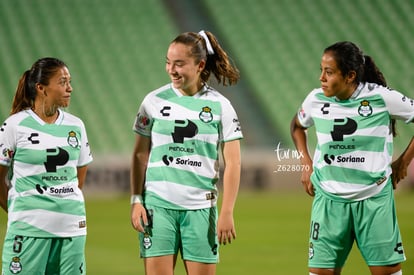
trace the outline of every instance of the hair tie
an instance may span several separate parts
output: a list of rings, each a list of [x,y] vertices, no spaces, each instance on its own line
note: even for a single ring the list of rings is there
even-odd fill
[[[207,35],[204,30],[203,30],[198,33],[198,34],[202,36],[202,37],[205,41],[207,50],[207,52],[209,55],[213,55],[214,53],[214,51],[209,39]]]

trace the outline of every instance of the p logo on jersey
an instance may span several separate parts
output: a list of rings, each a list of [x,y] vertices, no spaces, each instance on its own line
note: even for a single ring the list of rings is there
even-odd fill
[[[70,131],[68,134],[68,136],[67,141],[70,146],[74,148],[77,148],[79,146],[79,142],[77,138],[76,133],[74,131]]]

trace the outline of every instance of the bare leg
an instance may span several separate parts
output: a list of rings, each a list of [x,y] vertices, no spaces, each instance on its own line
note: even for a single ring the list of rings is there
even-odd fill
[[[184,264],[188,275],[215,275],[216,271],[216,264],[209,264],[196,262],[190,261],[184,261]]]
[[[390,275],[401,270],[401,265],[400,263],[398,264],[387,266],[371,266],[369,267],[372,275]]]
[[[145,273],[147,275],[157,275],[161,274],[166,275],[173,275],[174,273],[174,269],[176,261],[176,255],[166,255],[168,256],[163,256],[147,258],[144,259]]]
[[[341,273],[341,268],[330,269],[316,268],[310,268],[309,271],[314,274],[321,275],[340,275]]]

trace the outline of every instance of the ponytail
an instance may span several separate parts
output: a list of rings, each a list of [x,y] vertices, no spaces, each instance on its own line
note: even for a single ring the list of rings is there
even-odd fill
[[[205,32],[214,51],[214,54],[207,56],[206,66],[204,70],[201,74],[201,78],[206,82],[209,78],[209,77],[212,72],[219,83],[223,83],[223,86],[231,85],[236,84],[240,76],[239,70],[231,63],[230,59],[225,51],[223,50],[215,36],[210,32]]]
[[[344,76],[348,75],[352,71],[356,72],[355,83],[365,82],[374,83],[387,87],[387,83],[383,74],[376,65],[373,59],[369,56],[363,54],[362,50],[360,50],[358,46],[351,42],[347,41],[338,42],[326,48],[323,52],[331,52],[334,56],[337,64],[340,70]],[[396,120],[391,118],[391,130],[394,137],[397,135],[396,130]]]
[[[383,74],[376,65],[374,61],[370,56],[366,55],[364,55],[364,69],[363,76],[361,80],[364,82],[376,83],[385,87],[387,86],[387,83]]]
[[[366,55],[364,55],[364,68],[363,81],[366,82],[374,83],[387,87],[387,83],[383,74],[376,65],[374,61],[370,56]],[[395,119],[391,119],[391,131],[394,137],[397,135],[396,126],[396,121]]]
[[[207,61],[205,67],[200,76],[203,81],[206,82],[210,79],[211,72],[215,77],[220,85],[221,82],[224,86],[236,84],[240,77],[239,70],[232,63],[226,52],[223,50],[215,36],[211,32],[205,31],[198,32],[200,33],[190,32],[182,33],[173,40],[172,43],[181,43],[190,47],[192,56],[195,58],[196,62],[203,60]]]
[[[36,96],[36,84],[39,83],[45,85],[49,85],[49,79],[55,74],[58,69],[63,67],[67,67],[65,63],[57,58],[50,57],[46,57],[37,60],[32,66],[30,70],[25,71],[19,80],[14,97],[10,114],[14,114],[26,109],[33,107]]]
[[[23,74],[19,80],[18,84],[13,100],[12,107],[10,113],[10,114],[14,114],[26,109],[30,108],[33,106],[36,93],[34,86],[29,84],[30,74],[31,70],[26,70]]]

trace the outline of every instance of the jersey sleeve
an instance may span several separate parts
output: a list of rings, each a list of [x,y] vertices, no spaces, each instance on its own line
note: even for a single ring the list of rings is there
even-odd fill
[[[0,165],[6,166],[10,166],[16,147],[16,128],[14,124],[13,126],[13,122],[12,119],[8,118],[0,127]]]
[[[308,94],[308,95],[303,102],[299,110],[298,109],[297,117],[300,123],[303,127],[308,128],[314,125],[314,122],[312,116],[312,104],[314,100],[314,98],[315,90]]]
[[[133,131],[137,133],[147,137],[151,136],[151,131],[153,120],[151,116],[150,107],[149,96],[146,96],[140,106],[133,125]]]
[[[228,100],[226,100],[222,102],[222,112],[221,125],[220,140],[224,142],[243,138],[243,137],[239,120],[235,110],[231,104]]]
[[[81,131],[82,135],[81,146],[81,150],[80,154],[77,167],[84,166],[90,163],[93,159],[86,131],[85,127],[83,123],[81,123]]]
[[[406,121],[406,123],[413,122],[414,118],[414,100],[408,97],[397,91],[393,90],[385,90],[382,94],[387,107],[390,114],[393,118]]]

